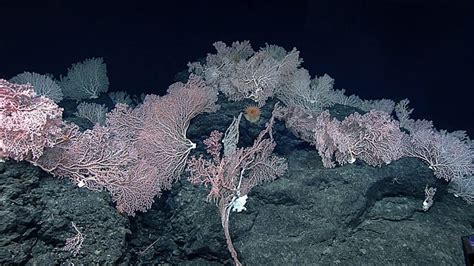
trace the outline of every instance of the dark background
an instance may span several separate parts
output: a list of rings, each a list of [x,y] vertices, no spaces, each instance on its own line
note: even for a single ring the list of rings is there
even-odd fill
[[[350,94],[354,93],[365,99],[390,98],[397,101],[408,97],[415,110],[414,117],[434,120],[436,127],[450,130],[465,129],[474,137],[473,109],[474,69],[474,1],[470,0],[422,0],[302,1],[297,0],[279,1],[207,1],[203,0],[166,2],[158,1],[42,1],[0,0],[0,77],[7,79],[26,70],[41,73],[66,74],[69,65],[91,57],[103,57],[107,64],[111,90],[163,94],[177,72],[186,69],[186,64],[214,51],[212,43],[219,40],[229,43],[238,40],[250,40],[255,50],[267,43],[280,45],[287,49],[298,48],[304,61],[303,67],[309,70],[312,76],[327,73],[336,79],[336,88],[344,88]]]

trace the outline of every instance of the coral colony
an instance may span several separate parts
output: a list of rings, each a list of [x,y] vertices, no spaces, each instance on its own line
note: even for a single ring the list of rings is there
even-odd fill
[[[275,45],[268,45],[255,51],[248,42],[234,42],[230,47],[222,42],[214,43],[216,52],[207,55],[205,61],[189,63],[189,80],[172,84],[164,96],[148,95],[136,100],[124,93],[109,94],[116,105],[110,112],[105,106],[86,102],[107,92],[109,84],[103,59],[93,58],[73,65],[66,76],[56,80],[51,76],[25,72],[8,80],[0,79],[0,160],[28,161],[54,176],[68,178],[80,187],[96,190],[104,189],[110,192],[119,212],[133,216],[150,208],[156,197],[166,190],[185,172],[191,183],[209,187],[207,200],[217,204],[228,248],[235,263],[241,265],[229,231],[230,213],[244,211],[249,192],[253,187],[276,179],[287,171],[286,159],[276,155],[272,130],[276,119],[284,121],[287,129],[316,148],[325,167],[331,168],[360,161],[377,168],[403,157],[415,157],[426,163],[437,178],[450,182],[453,192],[469,203],[474,203],[474,160],[473,143],[463,131],[448,132],[434,128],[430,121],[411,119],[408,99],[396,103],[390,100],[364,100],[355,95],[346,96],[343,90],[333,89],[334,81],[328,74],[313,77],[301,66],[302,60],[297,49],[289,51]],[[219,111],[218,94],[229,101],[254,101],[242,114],[236,116],[225,132],[213,131],[204,141],[207,154],[190,155],[197,146],[185,135],[193,118],[200,114]],[[76,124],[62,120],[63,109],[58,104],[64,98],[78,102],[77,116],[86,118],[94,124],[92,128],[81,131]],[[239,147],[239,126],[242,115],[251,123],[262,123],[263,128],[250,147]],[[337,104],[360,109],[339,121],[327,109]],[[73,223],[79,237],[67,241],[67,249],[77,253],[83,243],[82,234]],[[261,111],[269,99],[277,101],[270,118],[262,122]],[[427,211],[432,205],[436,188],[426,187],[423,210]]]

